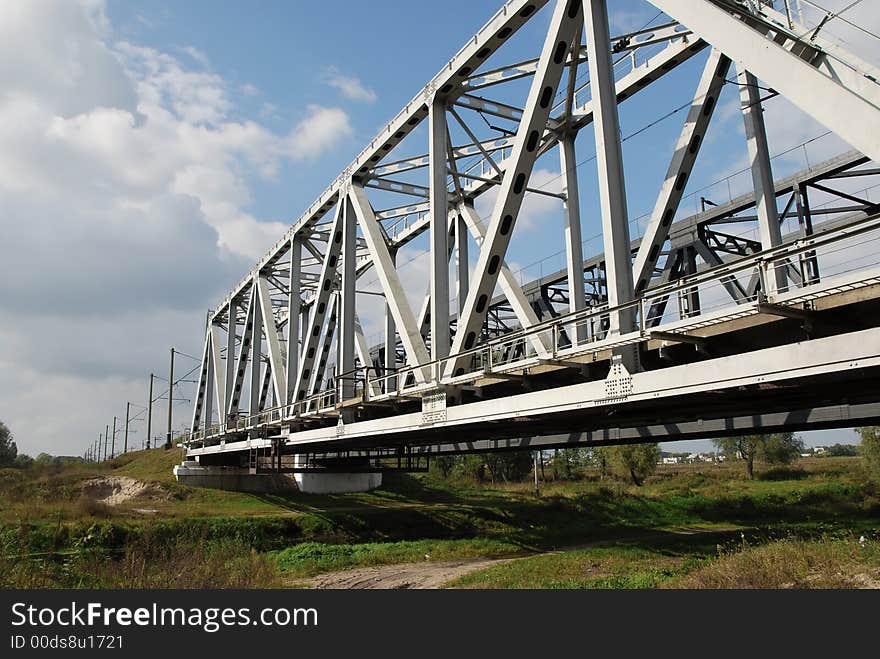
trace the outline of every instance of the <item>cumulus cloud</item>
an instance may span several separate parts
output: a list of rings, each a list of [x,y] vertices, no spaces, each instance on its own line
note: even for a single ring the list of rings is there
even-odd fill
[[[116,38],[101,0],[83,0],[59,3],[23,0],[0,3],[0,232],[4,256],[0,261],[0,418],[15,430],[20,449],[27,452],[79,453],[127,399],[145,399],[144,379],[150,370],[161,370],[170,344],[195,355],[199,350],[206,308],[215,303],[287,228],[285,224],[256,217],[249,211],[253,179],[275,177],[283,163],[314,161],[353,133],[347,113],[337,107],[307,106],[287,131],[275,132],[255,121],[236,119],[235,95],[249,92],[210,71],[207,55],[190,46],[176,49],[179,56]]]
[[[336,67],[328,67],[325,79],[326,84],[337,89],[347,98],[357,101],[372,103],[377,100],[377,95],[373,90],[363,85],[360,79],[354,76],[343,75]]]

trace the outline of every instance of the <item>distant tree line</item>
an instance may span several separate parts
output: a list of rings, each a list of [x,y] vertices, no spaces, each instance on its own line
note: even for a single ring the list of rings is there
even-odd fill
[[[23,453],[19,453],[14,437],[10,429],[4,422],[0,421],[0,468],[20,468],[24,469],[34,466],[40,467],[59,466],[75,462],[83,462],[82,458],[66,456],[55,456],[45,453],[41,453],[35,458]]]

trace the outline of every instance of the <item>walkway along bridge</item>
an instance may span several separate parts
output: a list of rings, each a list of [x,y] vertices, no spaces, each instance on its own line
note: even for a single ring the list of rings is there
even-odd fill
[[[213,470],[349,473],[423,468],[427,456],[449,453],[683,439],[780,430],[846,427],[880,421],[880,205],[869,200],[880,182],[880,70],[804,24],[787,3],[722,0],[650,0],[670,21],[625,35],[610,36],[606,0],[510,0],[373,140],[209,316],[190,432],[182,440],[189,457],[178,477]],[[700,54],[706,60],[655,204],[638,239],[630,237],[617,106]],[[739,89],[749,157],[750,191],[680,220],[679,207],[724,86],[733,82]],[[761,104],[778,93],[855,149],[786,178],[774,180]],[[505,260],[527,194],[561,198],[566,268],[522,285]],[[597,172],[603,252],[584,259],[577,169],[588,163]],[[427,234],[430,271],[423,304],[412,307],[396,261],[400,249]],[[496,61],[496,51],[524,25],[542,13],[549,24],[538,58],[511,64]],[[363,284],[369,272],[382,289],[384,341],[369,346],[360,322],[377,298]],[[534,168],[558,156],[562,191],[549,191],[533,183]],[[596,158],[576,159],[575,137],[592,123]]]

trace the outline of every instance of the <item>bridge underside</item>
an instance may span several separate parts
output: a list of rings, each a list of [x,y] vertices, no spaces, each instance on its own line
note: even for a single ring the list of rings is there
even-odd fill
[[[688,439],[750,433],[855,426],[880,422],[880,206],[874,200],[880,183],[880,71],[822,35],[822,25],[802,24],[803,14],[777,11],[771,4],[720,0],[650,0],[669,21],[611,38],[605,0],[510,0],[379,134],[209,316],[190,432],[180,440],[200,465],[255,471],[347,473],[423,468],[428,456],[454,453]],[[680,66],[701,57],[705,61],[653,209],[645,218],[629,219],[618,108]],[[725,84],[737,87],[746,138],[749,184],[737,196],[726,178],[727,200],[700,198],[702,212],[681,218],[680,207]],[[774,178],[762,105],[779,94],[855,149],[790,176]],[[564,268],[523,285],[508,265],[508,249],[526,198],[553,198],[562,208]],[[578,168],[595,165],[602,250],[585,259]],[[547,18],[546,36],[536,59],[513,63],[495,62],[502,45],[537,14]],[[416,245],[421,235],[430,272],[421,306],[409,306],[413,291],[396,260],[402,247]],[[561,191],[534,182],[532,173],[558,162]],[[594,157],[576,156],[576,136],[592,125]],[[379,326],[384,339],[371,346],[363,333],[366,323]]]

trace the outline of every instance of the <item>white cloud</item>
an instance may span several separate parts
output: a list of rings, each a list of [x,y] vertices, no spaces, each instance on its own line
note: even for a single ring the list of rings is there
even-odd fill
[[[372,103],[377,100],[377,95],[372,89],[365,87],[359,78],[352,76],[343,75],[336,67],[328,67],[326,75],[326,84],[337,89],[347,98],[358,101]]]
[[[22,452],[80,453],[114,414],[123,415],[125,399],[144,400],[146,374],[164,369],[170,344],[193,354],[199,352],[205,309],[216,302],[287,227],[250,213],[252,179],[276,176],[283,163],[313,161],[353,134],[348,115],[340,108],[308,106],[288,131],[275,132],[252,120],[232,120],[235,108],[230,85],[221,75],[206,71],[207,55],[193,48],[178,49],[185,57],[115,39],[101,0],[55,3],[20,0],[0,3],[0,233],[4,250],[0,266],[0,368],[7,375],[0,380],[0,418],[13,429]],[[182,405],[179,419],[189,413]]]

